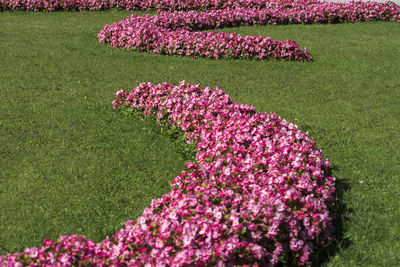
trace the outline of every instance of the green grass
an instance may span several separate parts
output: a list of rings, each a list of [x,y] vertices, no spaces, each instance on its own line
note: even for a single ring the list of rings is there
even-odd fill
[[[339,215],[336,221],[338,244],[317,255],[316,263],[331,266],[394,266],[400,262],[400,151],[400,45],[400,24],[383,22],[330,25],[302,25],[230,28],[223,30],[247,34],[268,36],[280,40],[291,39],[308,48],[314,58],[312,63],[195,59],[156,55],[110,48],[99,43],[96,36],[103,26],[126,17],[129,13],[120,11],[101,12],[30,13],[14,12],[0,14],[0,253],[20,251],[29,246],[39,246],[45,238],[57,238],[59,234],[81,234],[98,241],[120,229],[126,220],[135,219],[152,200],[169,191],[168,182],[184,168],[185,162],[194,158],[184,147],[183,142],[168,134],[153,121],[127,116],[112,110],[111,103],[115,90],[131,88],[144,81],[177,83],[184,80],[212,87],[219,86],[236,101],[253,105],[260,111],[274,112],[286,119],[297,122],[302,130],[308,131],[334,165],[333,173],[338,179]]]

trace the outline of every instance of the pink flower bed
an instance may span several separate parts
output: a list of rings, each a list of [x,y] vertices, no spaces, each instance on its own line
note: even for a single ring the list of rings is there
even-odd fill
[[[98,34],[99,41],[110,45],[114,47],[122,47],[128,49],[137,49],[144,51],[160,54],[185,55],[192,58],[203,57],[208,57],[217,59],[222,58],[252,58],[260,60],[269,58],[278,59],[292,59],[301,61],[312,60],[306,49],[300,50],[298,44],[292,41],[287,40],[283,42],[259,36],[243,36],[234,33],[218,32],[192,32],[183,28],[191,28],[203,26],[205,28],[213,27],[217,25],[221,26],[234,23],[240,23],[235,18],[226,20],[224,24],[223,18],[229,18],[229,12],[238,13],[243,17],[242,10],[226,10],[226,11],[213,13],[205,12],[198,13],[194,12],[187,13],[183,12],[177,13],[170,13],[164,12],[151,17],[147,15],[141,16],[132,15],[121,21],[110,25],[106,25],[102,31]],[[187,26],[181,28],[182,24]],[[224,17],[219,15],[223,13]],[[245,12],[250,10],[243,10]],[[191,24],[187,23],[189,20]]]
[[[295,17],[312,13],[317,14],[322,17],[343,17],[359,20],[380,19],[390,19],[391,16],[396,16],[397,21],[399,12],[398,7],[395,3],[389,1],[385,3],[357,1],[346,3],[321,2],[317,0],[0,0],[0,10],[52,11],[59,10],[102,10],[111,8],[115,8],[129,10],[149,10],[149,9],[170,11],[181,10],[211,10],[233,8],[248,8],[263,9],[267,8],[276,9],[277,12],[284,16],[287,11],[292,9]]]
[[[304,265],[310,263],[310,256],[317,247],[330,241],[333,230],[330,212],[334,202],[335,178],[327,175],[330,165],[307,134],[300,131],[295,124],[288,122],[274,114],[258,113],[254,107],[236,103],[218,87],[213,90],[182,81],[179,85],[142,83],[130,92],[118,91],[113,102],[114,107],[133,108],[147,115],[152,114],[160,121],[180,128],[187,137],[197,148],[196,163],[187,162],[187,168],[171,181],[171,192],[153,200],[151,204],[136,221],[128,221],[124,227],[113,236],[97,244],[81,236],[61,236],[56,242],[46,239],[43,246],[38,248],[27,248],[24,252],[0,256],[0,266],[37,265],[122,265],[139,266],[150,264],[155,266],[212,265],[274,265],[283,260],[289,264]]]

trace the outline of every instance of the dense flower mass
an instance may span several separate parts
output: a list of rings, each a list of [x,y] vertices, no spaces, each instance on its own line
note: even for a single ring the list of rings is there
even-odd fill
[[[381,3],[370,1],[357,1],[346,3],[342,3],[324,2],[316,0],[0,0],[0,10],[48,11],[67,10],[103,10],[111,8],[115,8],[129,10],[147,10],[151,9],[156,10],[174,11],[179,10],[187,11],[192,10],[212,10],[232,8],[275,9],[274,16],[285,16],[289,13],[295,18],[300,18],[303,16],[316,16],[323,19],[328,17],[354,21],[362,20],[381,19],[390,20],[393,16],[395,21],[399,19],[399,6],[392,2]]]
[[[119,22],[106,26],[98,35],[99,41],[110,45],[114,47],[121,47],[129,49],[136,49],[153,53],[164,54],[185,55],[193,58],[197,57],[226,58],[252,58],[261,60],[269,58],[278,59],[311,60],[311,56],[308,54],[306,49],[300,50],[298,44],[292,41],[287,40],[283,42],[266,37],[256,36],[242,36],[236,33],[216,32],[193,32],[187,29],[200,29],[200,30],[224,26],[239,25],[246,23],[246,19],[242,20],[240,18],[247,18],[252,21],[256,22],[258,18],[253,18],[245,14],[247,13],[251,14],[253,10],[241,9],[237,10],[224,10],[221,12],[203,12],[199,13],[193,12],[181,12],[173,13],[163,12],[157,15],[151,17],[147,15],[141,17],[133,15]],[[266,20],[264,15],[260,14],[260,17]]]
[[[113,102],[114,107],[132,108],[148,115],[153,114],[158,120],[181,129],[191,143],[197,146],[196,163],[187,163],[185,170],[171,181],[171,192],[153,200],[151,204],[136,221],[128,221],[125,226],[113,236],[97,244],[81,236],[61,236],[59,240],[53,241],[46,239],[41,248],[28,248],[24,252],[0,256],[0,265],[28,264],[73,265],[122,265],[141,266],[148,264],[159,266],[207,265],[218,266],[237,264],[274,265],[281,261],[302,266],[309,263],[311,255],[317,247],[330,241],[333,230],[330,211],[334,202],[335,178],[326,175],[330,165],[307,134],[300,131],[296,125],[280,118],[276,114],[257,113],[254,107],[236,103],[218,87],[214,90],[183,82],[178,85],[142,83],[131,91],[118,91]]]

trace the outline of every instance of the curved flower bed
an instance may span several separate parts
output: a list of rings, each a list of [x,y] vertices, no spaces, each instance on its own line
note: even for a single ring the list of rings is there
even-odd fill
[[[258,113],[251,106],[235,103],[218,87],[213,90],[182,81],[179,85],[142,83],[130,92],[118,91],[113,102],[114,107],[132,108],[147,114],[154,114],[158,120],[180,128],[190,141],[197,146],[196,164],[189,162],[185,171],[171,181],[171,192],[154,201],[136,221],[128,221],[124,227],[113,236],[97,244],[81,236],[62,236],[56,241],[46,240],[41,248],[28,248],[24,252],[0,256],[0,262],[13,266],[17,262],[24,264],[77,265],[93,264],[98,265],[124,265],[141,266],[145,264],[160,266],[252,264],[259,265],[277,264],[280,260],[291,264],[304,265],[309,263],[311,255],[317,246],[329,242],[333,229],[329,212],[334,202],[335,178],[328,176],[329,162],[323,159],[321,151],[317,149],[314,141],[309,139],[307,133],[303,133],[293,124],[281,119],[274,114]]]
[[[216,32],[192,32],[183,28],[195,28],[206,29],[212,27],[246,23],[235,18],[230,19],[229,11],[235,14],[240,14],[239,17],[243,17],[244,13],[252,10],[240,10],[226,10],[214,13],[204,12],[198,13],[194,12],[188,13],[168,13],[164,12],[151,17],[145,15],[141,17],[134,15],[111,25],[106,25],[102,31],[98,34],[99,41],[110,45],[114,47],[121,47],[129,49],[137,49],[151,53],[164,54],[185,55],[192,58],[201,57],[208,57],[217,59],[222,58],[252,58],[260,60],[269,58],[278,59],[292,59],[302,61],[309,61],[312,57],[308,54],[306,49],[300,50],[298,44],[292,41],[287,40],[283,42],[272,39],[268,37],[264,38],[260,36],[242,36],[236,33]],[[220,16],[221,12],[226,16]],[[182,24],[187,26],[181,28]],[[224,21],[224,17],[229,19]],[[194,16],[190,17],[192,13]],[[188,21],[192,23],[185,23]]]
[[[289,59],[301,61],[308,61],[312,59],[306,49],[300,51],[298,43],[287,40],[283,42],[259,36],[242,36],[238,34],[221,32],[196,32],[202,30],[245,25],[251,25],[307,23],[321,23],[350,22],[372,20],[387,20],[400,21],[400,7],[393,4],[379,4],[370,2],[364,3],[363,2],[343,4],[324,3],[308,1],[271,1],[269,2],[260,2],[258,7],[270,5],[261,9],[237,7],[220,10],[209,10],[202,12],[160,12],[154,16],[145,15],[141,17],[133,15],[111,25],[106,25],[98,35],[99,41],[115,47],[121,47],[129,49],[137,49],[151,53],[164,54],[186,55],[192,58],[200,57],[223,58],[252,58],[260,60],[267,59]]]
[[[368,1],[369,2],[357,1],[346,3],[323,2],[316,0],[0,0],[0,11],[9,10],[38,11],[52,11],[65,10],[70,11],[74,10],[78,11],[87,10],[103,10],[111,8],[115,8],[127,10],[150,10],[148,9],[171,11],[182,10],[186,11],[193,10],[212,10],[232,8],[247,8],[262,9],[269,8],[276,9],[277,13],[284,16],[286,12],[292,10],[295,17],[299,17],[311,12],[318,14],[322,17],[346,17],[352,20],[389,19],[394,16],[394,20],[399,20],[399,14],[398,5],[390,1],[383,3]]]

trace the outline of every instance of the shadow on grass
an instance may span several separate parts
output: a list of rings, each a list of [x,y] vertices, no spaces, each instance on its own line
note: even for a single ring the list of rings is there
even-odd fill
[[[336,177],[336,195],[337,200],[331,214],[334,214],[333,223],[335,229],[334,238],[332,242],[323,247],[320,247],[316,252],[312,260],[313,263],[312,266],[321,266],[327,264],[331,258],[335,256],[340,250],[347,249],[351,245],[351,241],[345,237],[346,230],[346,226],[348,223],[349,214],[353,212],[353,210],[348,208],[343,201],[343,196],[350,188],[349,184],[342,179]],[[332,176],[333,171],[338,171],[339,169],[335,164],[329,174],[327,175]]]
[[[3,255],[9,253],[9,252],[5,247],[0,244],[0,255]]]
[[[345,237],[346,227],[348,224],[348,219],[353,210],[348,208],[343,201],[343,195],[350,190],[350,186],[346,181],[347,179],[338,177],[333,173],[339,173],[339,167],[331,162],[333,168],[326,173],[329,176],[336,176],[336,181],[335,188],[336,186],[335,196],[337,200],[334,207],[330,212],[333,216],[333,220],[332,222],[335,229],[332,242],[317,248],[312,258],[312,266],[318,266],[329,265],[329,261],[341,250],[346,249],[351,245],[351,241]],[[304,132],[310,132],[313,139],[328,142],[325,146],[337,146],[336,142],[333,141],[328,134],[326,129],[306,124],[298,126]]]

